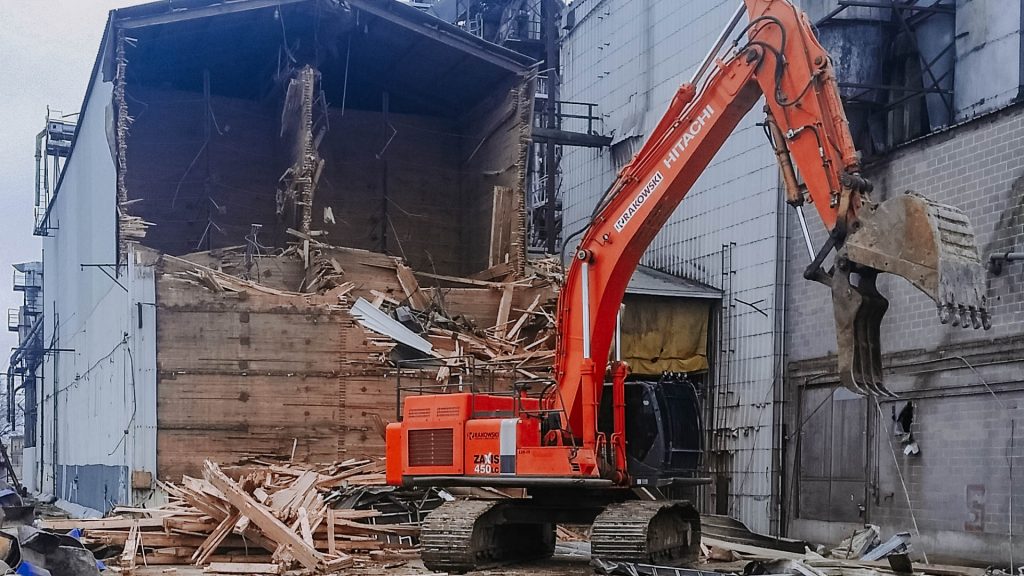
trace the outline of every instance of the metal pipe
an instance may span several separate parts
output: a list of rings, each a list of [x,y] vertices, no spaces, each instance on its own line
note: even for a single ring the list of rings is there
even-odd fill
[[[1007,252],[1001,253],[991,254],[989,258],[989,268],[993,275],[998,276],[1002,274],[1004,263],[1024,260],[1024,252]]]
[[[702,63],[690,80],[689,84],[696,84],[700,78],[704,75],[715,59],[726,42],[728,37],[737,25],[746,11],[745,5],[741,3],[715,42]]]
[[[590,309],[589,278],[589,264],[585,259],[582,263],[582,284],[583,334],[583,350],[585,359],[591,359]]]
[[[615,335],[614,343],[615,351],[615,361],[622,361],[621,348],[621,318],[624,305],[620,305],[619,311],[616,316]]]
[[[809,236],[809,233],[805,218],[801,206],[795,207],[803,237],[810,260],[813,261],[815,257],[812,243]]]
[[[39,207],[41,202],[40,174],[43,152],[43,143],[47,135],[47,131],[45,128],[36,135],[35,159],[36,165],[35,190],[35,207]]]

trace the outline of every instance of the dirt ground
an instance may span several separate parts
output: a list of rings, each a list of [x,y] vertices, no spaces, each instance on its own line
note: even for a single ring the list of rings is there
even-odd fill
[[[593,572],[585,558],[573,558],[557,557],[546,561],[524,564],[470,573],[466,576],[590,576]],[[424,568],[420,561],[414,560],[401,566],[387,567],[380,565],[358,565],[340,573],[344,575],[355,574],[362,576],[412,576],[436,574]],[[193,566],[153,566],[151,567],[140,567],[133,571],[133,576],[210,576],[200,568]]]

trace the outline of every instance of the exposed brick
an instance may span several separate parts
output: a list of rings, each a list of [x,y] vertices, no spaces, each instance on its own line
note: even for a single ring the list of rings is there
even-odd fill
[[[984,489],[984,522],[976,536],[992,542],[997,555],[1008,531],[1010,418],[1015,419],[1014,476],[1017,484],[1014,511],[1014,533],[1024,533],[1024,497],[1021,493],[1024,464],[1024,350],[1007,352],[1000,362],[978,369],[987,382],[1001,390],[997,395],[1010,412],[1005,411],[973,373],[961,366],[901,380],[915,408],[914,435],[922,450],[919,456],[904,456],[898,441],[891,437],[890,402],[881,402],[883,419],[871,409],[874,421],[868,435],[869,462],[877,463],[877,498],[868,500],[867,520],[894,531],[912,526],[909,509],[889,445],[891,439],[921,532],[963,531],[973,512],[967,489]],[[933,137],[906,147],[866,169],[867,176],[887,187],[876,186],[875,199],[885,199],[910,189],[965,210],[973,224],[983,259],[993,252],[1024,249],[1024,106],[952,129],[944,143]],[[933,302],[902,279],[879,278],[879,289],[891,302],[882,329],[882,346],[887,355],[921,349],[930,358],[962,354],[963,349],[984,347],[992,340],[1024,336],[1024,264],[1009,264],[1001,277],[988,277],[988,293],[995,326],[987,332],[940,325]],[[787,349],[791,362],[814,362],[836,351],[829,291],[811,282],[791,282],[787,288]],[[788,276],[798,279],[807,260],[795,221],[790,224]],[[796,381],[790,383],[788,397],[798,396]],[[792,411],[786,414],[790,426],[799,426]]]

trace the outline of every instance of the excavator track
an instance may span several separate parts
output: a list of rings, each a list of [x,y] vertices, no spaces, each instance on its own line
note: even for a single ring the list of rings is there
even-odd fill
[[[517,524],[506,521],[505,511],[516,505],[516,500],[455,500],[443,504],[428,514],[421,527],[420,536],[421,555],[425,568],[439,572],[462,573],[498,564],[546,557],[552,555],[554,548],[554,526],[550,524]]]
[[[629,501],[610,505],[594,521],[591,532],[591,548],[593,557],[605,560],[615,560],[666,565],[677,565],[696,561],[699,553],[700,539],[700,517],[696,509],[687,501]]]

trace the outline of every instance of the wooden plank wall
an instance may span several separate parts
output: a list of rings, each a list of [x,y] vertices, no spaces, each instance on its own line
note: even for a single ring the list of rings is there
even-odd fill
[[[311,229],[327,231],[324,242],[405,257],[412,269],[466,276],[507,260],[518,274],[524,266],[525,179],[532,101],[526,83],[516,80],[495,89],[491,96],[456,119],[430,116],[333,109],[318,152],[325,163],[314,197]],[[128,140],[128,212],[156,225],[148,227],[145,245],[176,256],[204,249],[243,245],[253,223],[264,225],[258,236],[264,246],[283,246],[292,239],[284,229],[299,226],[291,217],[282,221],[276,214],[276,192],[292,153],[280,135],[281,101],[261,103],[217,96],[211,98],[209,115],[202,94],[141,87],[134,88],[131,112],[135,118]],[[507,220],[494,255],[490,250],[494,218]],[[509,191],[494,203],[497,185]],[[333,223],[325,218],[325,208],[331,208]]]
[[[290,455],[294,443],[296,460],[326,462],[362,455],[383,456],[383,438],[375,431],[374,414],[391,421],[395,412],[394,390],[377,358],[381,350],[368,343],[365,332],[335,300],[319,295],[276,295],[257,292],[217,292],[183,280],[173,273],[188,268],[188,263],[163,261],[157,279],[157,397],[157,476],[174,481],[184,474],[198,474],[204,458],[228,462],[247,456]],[[367,265],[382,279],[362,278],[360,291],[379,285],[389,270]],[[358,267],[353,258],[366,252],[350,251],[338,254],[353,256],[343,264],[357,278]]]
[[[459,140],[450,121],[442,118],[391,113],[387,120],[381,112],[346,109],[330,111],[330,126],[319,149],[326,164],[314,200],[313,228],[327,231],[326,241],[334,245],[348,246],[403,256],[414,269],[443,270],[447,273],[460,273],[461,226],[459,197],[460,177],[458,160]],[[335,224],[324,222],[324,207],[332,208]]]
[[[202,93],[165,90],[139,86],[130,89],[129,106],[134,119],[128,135],[126,180],[130,213],[157,225],[148,227],[143,244],[163,252],[178,255],[205,249],[243,244],[253,222],[265,225],[259,236],[263,244],[270,245],[288,238],[275,213],[275,197],[279,178],[287,166],[287,154],[281,151],[279,133],[280,108],[272,102],[263,104],[234,98],[212,96],[210,108],[214,116],[207,125],[208,116]],[[217,228],[207,229],[211,219]],[[211,131],[207,142],[207,128]]]

